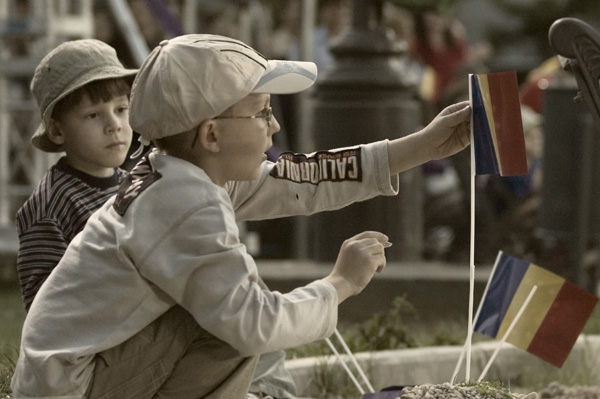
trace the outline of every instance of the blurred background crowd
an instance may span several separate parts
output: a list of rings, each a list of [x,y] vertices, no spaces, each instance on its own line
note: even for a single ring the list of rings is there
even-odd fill
[[[582,19],[595,26],[600,26],[600,6],[593,0],[371,0],[377,15],[355,16],[353,9],[359,2],[352,0],[197,0],[190,9],[186,0],[126,0],[146,45],[150,50],[162,40],[188,32],[185,21],[193,20],[194,32],[219,34],[241,39],[269,58],[313,60],[319,67],[321,81],[336,67],[335,46],[353,26],[353,17],[366,19],[402,50],[403,72],[417,78],[413,98],[418,102],[423,126],[448,104],[468,99],[468,74],[515,70],[518,76],[524,130],[530,174],[516,177],[477,176],[477,258],[483,262],[492,262],[499,248],[523,258],[540,255],[540,247],[551,245],[539,233],[539,219],[543,181],[546,119],[544,92],[553,85],[560,84],[573,88],[573,77],[563,69],[548,44],[548,28],[556,19],[569,16]],[[465,262],[469,255],[469,194],[470,152],[464,151],[454,157],[424,164],[422,168],[423,228],[423,259]],[[292,255],[293,221],[251,222],[245,227],[250,232],[248,246],[258,258],[286,258]],[[125,67],[138,67],[139,62],[130,45],[127,32],[120,28],[108,0],[93,0],[94,37],[114,46]],[[275,112],[282,125],[282,132],[275,136],[273,155],[286,150],[304,151],[317,150],[299,131],[302,116],[294,96],[282,96],[276,99]],[[15,52],[24,51],[16,40],[12,47]],[[32,2],[18,1],[26,9]]]

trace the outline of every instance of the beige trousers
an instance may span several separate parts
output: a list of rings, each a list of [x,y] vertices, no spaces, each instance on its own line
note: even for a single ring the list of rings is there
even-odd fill
[[[175,398],[179,399],[214,398],[240,399],[245,398],[255,369],[258,357],[242,358],[237,351],[199,326],[187,311],[180,307],[176,306],[123,344],[100,353],[96,357],[93,378],[87,397],[91,399],[126,399]]]

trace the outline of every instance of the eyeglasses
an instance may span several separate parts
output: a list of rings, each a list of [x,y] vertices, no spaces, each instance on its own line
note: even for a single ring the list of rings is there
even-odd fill
[[[217,116],[212,119],[254,119],[261,118],[267,120],[267,124],[270,128],[271,122],[271,120],[273,116],[272,107],[268,107],[268,108],[263,109],[259,114],[251,116]]]

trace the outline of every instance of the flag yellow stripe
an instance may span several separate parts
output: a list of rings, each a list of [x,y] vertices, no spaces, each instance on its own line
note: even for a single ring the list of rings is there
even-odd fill
[[[497,340],[502,338],[529,294],[534,285],[538,286],[537,290],[507,339],[507,342],[526,351],[563,285],[565,280],[561,277],[542,268],[531,263],[512,300],[496,336]]]
[[[493,111],[491,95],[489,87],[488,76],[486,75],[477,75],[479,81],[482,97],[484,104],[489,127],[491,136],[493,142],[495,154],[499,169],[501,169],[500,156],[498,149],[498,145],[496,132],[494,115]]]

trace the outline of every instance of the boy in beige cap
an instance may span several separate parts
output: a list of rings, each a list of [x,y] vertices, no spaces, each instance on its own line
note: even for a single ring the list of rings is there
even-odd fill
[[[277,163],[268,162],[264,153],[272,144],[272,137],[280,127],[270,108],[270,94],[291,93],[305,90],[316,80],[316,67],[311,63],[269,61],[243,43],[223,36],[187,35],[163,42],[152,51],[136,77],[132,91],[130,124],[146,141],[153,141],[157,148],[144,157],[127,176],[117,195],[108,200],[89,220],[40,291],[24,324],[20,354],[11,386],[16,397],[113,398],[244,398],[247,394],[259,355],[326,338],[336,329],[338,303],[361,292],[375,273],[385,267],[384,243],[389,239],[381,232],[366,231],[344,241],[330,275],[285,294],[266,290],[260,283],[256,265],[240,240],[236,221],[290,216],[334,209],[379,195],[396,195],[398,188],[398,173],[429,160],[451,155],[468,145],[470,109],[465,102],[444,109],[428,127],[406,138],[308,154],[284,154]]]
[[[136,71],[123,68],[113,48],[98,40],[89,39],[64,42],[43,58],[36,70],[30,87],[40,109],[42,122],[31,140],[35,147],[46,152],[64,152],[64,156],[46,173],[31,196],[17,212],[16,222],[20,244],[17,259],[17,269],[25,306],[28,310],[38,290],[61,258],[69,243],[83,227],[91,214],[111,196],[115,193],[125,174],[119,167],[124,161],[131,142],[132,130],[128,122],[130,86]]]

